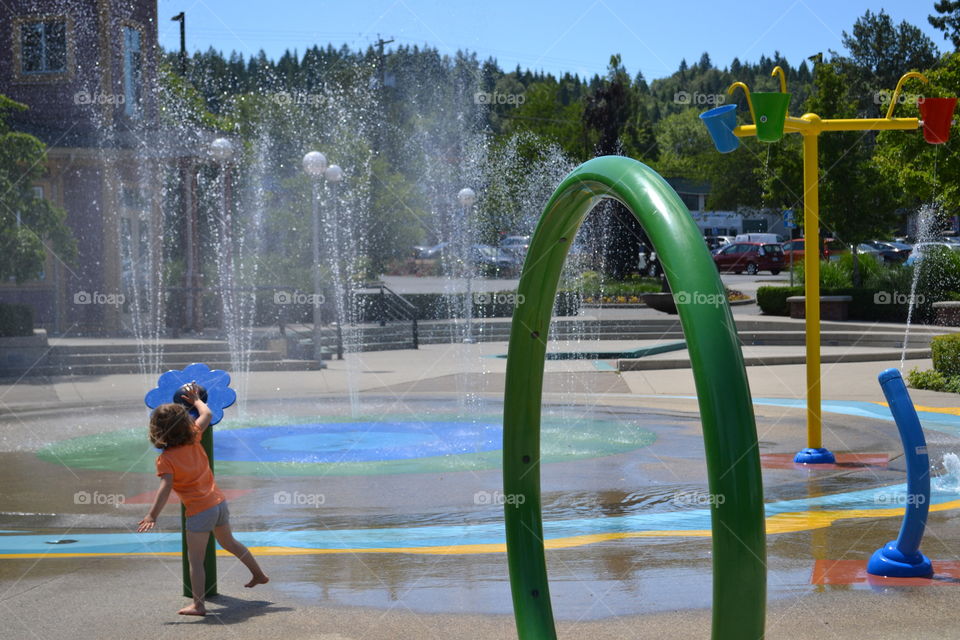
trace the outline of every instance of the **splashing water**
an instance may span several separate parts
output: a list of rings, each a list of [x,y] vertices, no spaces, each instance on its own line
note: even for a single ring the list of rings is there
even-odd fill
[[[938,491],[960,493],[960,456],[954,453],[947,453],[943,455],[942,464],[946,472],[945,475],[941,475],[934,478],[933,484],[933,488]]]
[[[917,213],[916,248],[922,243],[935,241],[936,229],[935,222],[937,218],[938,208],[934,202],[922,206]],[[905,362],[906,352],[908,345],[912,320],[916,302],[916,291],[924,261],[924,253],[919,251],[915,248],[917,255],[911,284],[907,320],[901,354],[900,367],[902,372]]]

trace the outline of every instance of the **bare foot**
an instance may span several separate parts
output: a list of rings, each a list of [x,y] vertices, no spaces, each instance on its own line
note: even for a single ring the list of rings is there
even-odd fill
[[[264,574],[260,574],[259,576],[253,576],[251,580],[243,586],[251,588],[259,584],[265,584],[269,582],[269,577]]]
[[[206,615],[205,607],[198,605],[195,603],[185,607],[177,612],[181,615],[204,616]]]

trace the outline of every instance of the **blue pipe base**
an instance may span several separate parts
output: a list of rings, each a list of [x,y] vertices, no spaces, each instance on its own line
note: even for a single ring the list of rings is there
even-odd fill
[[[867,565],[867,572],[873,575],[886,577],[909,578],[915,577],[922,578],[931,578],[934,572],[930,559],[918,551],[914,554],[905,555],[897,547],[896,539],[874,552]]]
[[[796,454],[793,461],[799,464],[833,464],[836,462],[834,454],[825,448],[805,448]]]

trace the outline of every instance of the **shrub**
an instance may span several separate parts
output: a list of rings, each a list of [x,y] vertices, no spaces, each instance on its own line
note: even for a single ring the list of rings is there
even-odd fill
[[[28,336],[33,335],[33,314],[30,306],[19,304],[12,304],[0,303],[0,337]]]
[[[949,334],[934,337],[931,342],[931,349],[934,368],[936,371],[946,376],[960,376],[960,334]]]
[[[960,253],[944,247],[935,246],[928,249],[924,254],[922,259],[915,263],[914,268],[919,270],[916,291],[918,295],[915,316],[919,321],[932,322],[934,315],[932,303],[948,299],[951,292],[960,291]],[[923,298],[919,299],[922,294]]]
[[[907,383],[911,388],[943,392],[960,393],[960,376],[955,376],[945,375],[934,369],[922,371],[914,367],[907,375]]]
[[[771,315],[786,316],[790,314],[789,306],[786,300],[790,296],[803,295],[804,292],[803,287],[784,287],[762,286],[757,289],[757,303],[764,314]]]
[[[638,275],[631,275],[622,280],[614,280],[606,279],[599,273],[595,271],[585,271],[578,277],[564,285],[571,290],[580,291],[587,297],[597,298],[606,297],[612,298],[638,296],[642,294],[661,291],[661,285],[659,279],[642,277]]]

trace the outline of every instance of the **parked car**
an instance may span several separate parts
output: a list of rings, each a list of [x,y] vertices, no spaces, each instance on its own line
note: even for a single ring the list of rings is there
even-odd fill
[[[500,243],[500,248],[522,258],[525,256],[529,248],[530,236],[526,235],[522,236],[506,236]]]
[[[433,246],[414,246],[413,249],[414,259],[429,260],[439,259],[442,257],[444,249],[448,246],[448,242],[442,242]]]
[[[791,261],[795,262],[803,260],[805,252],[805,238],[800,238],[787,241],[781,244],[784,254],[786,262],[789,265]],[[824,259],[830,259],[831,255],[842,253],[845,249],[843,243],[832,238],[823,238],[823,246],[821,254]]]
[[[508,252],[489,245],[481,244],[473,244],[471,248],[471,259],[477,273],[488,276],[511,277],[519,272],[521,261],[518,257]]]
[[[860,243],[857,247],[857,254],[864,257],[870,257],[878,261],[883,261],[879,251],[867,243]],[[830,261],[840,260],[841,256],[850,254],[850,245],[839,244],[830,249],[828,257]]]
[[[887,263],[895,264],[896,263],[903,263],[909,256],[913,248],[912,245],[895,241],[878,241],[874,240],[866,243],[878,251],[882,260]]]
[[[708,247],[712,252],[725,246],[733,242],[734,241],[732,236],[715,235],[708,235],[704,237]]]
[[[774,275],[779,274],[785,267],[783,250],[780,244],[772,243],[736,242],[721,249],[712,256],[717,267],[721,272],[746,273],[752,275],[768,270]]]
[[[740,233],[735,238],[735,242],[763,243],[772,244],[778,244],[782,241],[782,237],[772,233]]]

